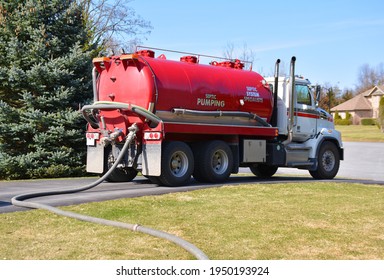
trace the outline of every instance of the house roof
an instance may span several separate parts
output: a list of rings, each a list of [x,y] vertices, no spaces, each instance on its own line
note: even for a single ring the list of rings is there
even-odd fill
[[[367,98],[378,95],[380,96],[384,96],[384,85],[379,85],[381,86],[376,86],[368,90],[357,95],[351,99],[332,108],[331,107],[331,112],[340,111],[369,111],[373,109],[372,106],[371,102],[369,102]]]
[[[366,96],[368,95],[371,90],[364,92],[356,96],[351,99],[332,108],[331,107],[331,112],[338,111],[359,111],[372,110],[372,106],[371,103],[367,100]]]
[[[383,95],[384,95],[384,85],[379,85],[381,86],[376,86],[370,90],[369,94],[367,96],[373,95],[375,96],[380,95],[378,96]]]

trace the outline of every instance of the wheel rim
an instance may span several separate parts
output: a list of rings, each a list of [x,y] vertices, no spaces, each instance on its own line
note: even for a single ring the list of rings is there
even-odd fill
[[[170,170],[175,177],[181,177],[185,175],[188,169],[189,164],[187,155],[183,152],[178,151],[180,152],[175,152],[172,156],[170,162]]]
[[[229,163],[228,155],[222,150],[218,150],[213,154],[212,161],[212,170],[217,174],[221,174],[225,173],[228,167]]]
[[[322,165],[325,171],[329,172],[332,171],[335,166],[336,161],[334,153],[330,151],[325,151],[322,157]]]

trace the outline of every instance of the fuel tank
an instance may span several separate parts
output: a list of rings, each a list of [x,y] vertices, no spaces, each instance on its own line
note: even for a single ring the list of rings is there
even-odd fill
[[[96,84],[97,101],[115,102],[133,104],[144,108],[152,112],[165,122],[213,123],[247,125],[260,125],[260,119],[269,122],[272,113],[273,97],[268,85],[262,76],[255,72],[243,69],[243,64],[239,61],[212,62],[208,65],[199,64],[197,56],[184,56],[178,61],[166,59],[163,54],[156,58],[154,52],[150,50],[143,50],[132,54],[125,54],[109,58],[95,59],[94,64],[99,73]],[[145,120],[133,114],[128,115],[129,123]]]

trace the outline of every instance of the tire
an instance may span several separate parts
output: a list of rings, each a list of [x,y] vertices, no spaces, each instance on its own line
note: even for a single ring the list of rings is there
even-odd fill
[[[314,179],[333,179],[338,172],[340,163],[340,157],[338,149],[334,143],[326,141],[321,146],[319,152],[317,156],[317,170],[313,171],[309,171],[311,175]]]
[[[277,166],[272,166],[264,164],[255,164],[249,167],[252,173],[259,178],[267,179],[270,178],[277,172],[278,168]]]
[[[204,182],[215,183],[222,182],[226,181],[229,177],[233,168],[233,155],[231,150],[227,143],[218,140],[204,143],[199,147],[195,147],[195,162],[196,160],[195,169],[193,175],[196,180],[200,182]]]
[[[184,142],[175,141],[173,142],[165,142],[163,146],[162,154],[161,159],[161,175],[159,178],[162,184],[168,186],[181,186],[186,184],[190,182],[191,176],[193,172],[194,164],[194,159],[192,151],[190,147]]]
[[[125,167],[127,168],[117,168],[114,170],[112,172],[105,181],[112,182],[129,182],[133,180],[137,175],[138,171],[133,168],[129,167]],[[105,161],[104,165],[105,165],[104,169],[105,171],[103,174],[107,173],[110,168],[111,168],[115,161],[115,159],[112,152],[112,148],[110,146],[106,149],[105,154]]]

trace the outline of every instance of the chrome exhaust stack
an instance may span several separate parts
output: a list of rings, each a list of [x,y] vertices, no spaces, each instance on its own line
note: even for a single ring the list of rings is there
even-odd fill
[[[275,64],[274,83],[274,90],[273,94],[274,98],[273,110],[271,120],[271,125],[274,127],[278,126],[277,125],[277,121],[278,115],[277,117],[278,111],[277,107],[278,91],[278,87],[279,69],[280,59],[277,59],[276,63]]]
[[[295,118],[294,114],[295,110],[295,101],[296,97],[295,86],[295,64],[296,58],[294,55],[291,59],[290,68],[290,81],[291,87],[289,107],[289,113],[288,134],[288,138],[282,143],[285,145],[289,144],[292,141],[293,137],[293,129],[295,125]]]

